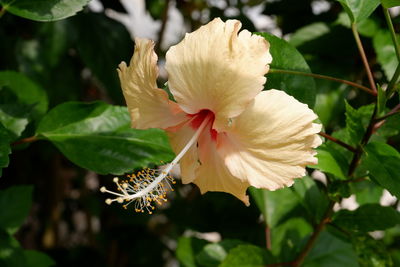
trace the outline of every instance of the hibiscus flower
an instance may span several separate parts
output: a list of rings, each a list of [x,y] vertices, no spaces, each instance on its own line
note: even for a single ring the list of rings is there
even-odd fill
[[[321,140],[317,135],[322,125],[313,123],[317,117],[311,109],[283,91],[275,90],[262,91],[266,80],[265,75],[268,71],[272,58],[269,52],[269,44],[262,36],[253,35],[247,30],[240,31],[241,23],[235,19],[224,22],[217,18],[192,33],[187,34],[180,43],[170,48],[166,55],[166,69],[168,73],[168,87],[176,101],[169,100],[167,92],[158,88],[156,82],[158,74],[157,57],[154,51],[154,42],[144,39],[135,39],[135,50],[129,66],[122,62],[118,70],[122,88],[132,120],[132,127],[137,129],[160,128],[167,132],[173,149],[177,154],[176,158],[162,171],[146,169],[124,181],[114,180],[119,188],[119,192],[112,192],[103,187],[101,191],[116,195],[115,199],[105,200],[109,204],[114,201],[131,203],[135,201],[135,211],[151,210],[153,201],[165,200],[165,193],[172,178],[169,173],[174,165],[180,163],[182,183],[195,183],[203,194],[210,190],[230,193],[249,206],[249,200],[245,190],[250,186],[272,190],[292,185],[294,179],[306,175],[305,166],[317,163],[314,148],[321,144]]]

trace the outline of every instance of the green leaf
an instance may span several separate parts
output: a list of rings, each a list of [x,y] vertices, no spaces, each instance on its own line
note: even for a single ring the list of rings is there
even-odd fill
[[[388,81],[392,78],[398,64],[399,64],[393,44],[389,30],[381,30],[376,34],[374,35],[373,40],[373,46],[375,51],[377,55],[377,61],[381,66]]]
[[[400,213],[391,207],[384,207],[377,204],[366,204],[361,206],[357,209],[353,211],[345,210],[341,210],[334,215],[333,219],[333,223],[343,228],[353,231],[366,233],[367,232],[379,230],[384,230],[392,227],[400,223]]]
[[[0,192],[0,229],[5,229],[9,234],[14,234],[22,224],[26,218],[28,216],[32,201],[32,193],[33,189],[32,186],[14,186],[1,191]]]
[[[399,198],[400,196],[400,153],[395,149],[389,145],[384,143],[375,142],[371,142],[365,147],[365,151],[362,162],[362,165],[370,171],[370,175],[373,181],[385,188],[393,195]]]
[[[351,145],[358,145],[361,141],[373,112],[374,106],[372,105],[363,106],[358,109],[354,109],[351,105],[345,102],[346,106],[346,131],[348,132],[350,140],[349,140]]]
[[[204,246],[202,250],[197,254],[196,259],[200,266],[211,267],[217,266],[225,259],[228,254],[230,250],[244,243],[243,241],[231,239],[227,239],[225,240],[220,241],[222,242],[208,244]]]
[[[2,175],[2,168],[7,167],[9,163],[9,159],[8,155],[11,154],[11,150],[10,146],[11,138],[9,133],[5,127],[0,123],[0,178]]]
[[[377,88],[378,88],[377,103],[377,114],[380,115],[384,111],[386,104],[387,99],[386,98],[386,94],[383,90],[381,86],[378,83]]]
[[[383,188],[372,182],[368,180],[364,181],[362,181],[355,183],[351,183],[350,185],[352,189],[352,192],[355,194],[357,203],[361,205],[372,203],[379,203],[383,192]]]
[[[389,8],[397,6],[400,6],[400,0],[381,0],[382,4],[385,8]]]
[[[308,42],[309,41],[316,39],[330,32],[330,30],[327,24],[325,23],[320,22],[316,22],[305,26],[301,28],[291,35],[289,42],[292,45],[296,47]]]
[[[231,249],[229,253],[223,262],[218,267],[264,267],[265,265],[273,262],[273,257],[270,252],[262,248],[252,245],[240,245],[235,248]]]
[[[88,4],[91,0],[34,0],[36,1],[28,0],[0,0],[0,4],[2,5],[4,9],[13,14],[18,16],[37,21],[53,21],[63,19],[74,15],[78,12],[82,10],[84,6]]]
[[[317,152],[318,164],[316,165],[311,165],[310,168],[315,168],[320,170],[334,175],[338,178],[343,180],[347,180],[347,172],[349,164],[344,156],[337,150],[331,145],[325,143],[317,148]]]
[[[305,209],[308,212],[311,223],[315,223],[320,221],[326,210],[328,205],[328,199],[326,195],[322,192],[313,179],[308,176],[306,176],[300,179],[295,179],[295,183],[291,188],[295,195],[297,196],[300,203]]]
[[[54,266],[55,264],[54,260],[53,260],[47,255],[41,252],[33,250],[24,250],[24,254],[27,264],[26,266],[31,267],[45,267]]]
[[[301,102],[307,104],[310,108],[314,107],[316,95],[316,88],[314,79],[311,77],[289,74],[275,73],[271,72],[267,74],[267,81],[265,85],[265,89],[271,89],[273,88],[282,90],[291,95]],[[310,68],[300,52],[286,41],[268,33],[257,33],[269,41],[270,45],[270,50],[273,60],[271,66],[270,64],[271,69],[276,69],[296,71],[311,73]]]
[[[39,119],[47,111],[48,107],[48,101],[47,96],[44,90],[26,76],[20,73],[12,71],[2,71],[0,74],[0,94],[6,88],[17,98],[18,104],[22,104],[26,106],[32,106],[32,119]]]
[[[177,258],[184,267],[197,267],[195,259],[196,256],[207,243],[205,240],[195,238],[185,237],[180,237],[178,241],[178,243],[176,251],[176,256]]]
[[[307,236],[312,233],[313,229],[310,224],[301,218],[292,218],[284,223],[276,227],[271,229],[271,235],[272,247],[271,251],[273,255],[279,258],[279,262],[288,262],[293,260],[296,256],[301,248],[302,240]]]
[[[103,15],[91,13],[89,14],[83,14],[78,16],[73,19],[73,23],[77,31],[78,39],[77,45],[78,51],[85,64],[89,67],[92,72],[100,82],[109,95],[116,103],[121,104],[125,103],[123,98],[119,80],[116,69],[119,64],[123,61],[128,62],[132,54],[134,45],[129,33],[125,27],[118,22]]]
[[[360,266],[385,267],[390,267],[394,265],[390,256],[388,248],[385,246],[381,240],[376,240],[368,235],[357,235],[352,237],[353,247],[357,254]]]
[[[40,138],[44,138],[51,141],[67,158],[76,164],[84,168],[89,169],[101,174],[115,174],[119,175],[131,171],[136,168],[145,166],[151,163],[158,163],[161,161],[168,161],[173,158],[173,154],[168,143],[168,139],[163,131],[158,129],[138,130],[130,128],[130,117],[126,107],[113,106],[100,102],[89,103],[67,102],[56,107],[52,110],[44,117],[39,126],[37,132]]]
[[[336,0],[341,3],[345,11],[346,11],[352,22],[359,22],[369,17],[372,13],[377,7],[380,3],[380,0]]]
[[[351,244],[343,241],[334,236],[329,233],[324,231],[319,236],[315,244],[310,252],[307,256],[304,262],[303,267],[337,267],[348,266],[355,267],[359,266],[357,260],[357,256],[353,249]]]
[[[24,256],[22,248],[20,246],[19,242],[11,235],[0,228],[0,266],[5,267],[26,267],[27,265],[26,260]],[[37,266],[33,266],[31,267],[35,267]]]
[[[267,225],[273,228],[285,220],[293,209],[294,209],[300,204],[298,199],[293,191],[289,188],[285,188],[274,191],[270,191],[251,187],[249,189],[250,194],[253,198],[264,217],[265,222],[266,221]]]

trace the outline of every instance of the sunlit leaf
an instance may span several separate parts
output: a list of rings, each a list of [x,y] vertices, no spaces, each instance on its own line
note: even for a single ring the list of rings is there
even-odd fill
[[[244,243],[243,241],[231,239],[227,239],[225,240],[220,241],[222,242],[208,244],[204,246],[202,250],[198,253],[196,257],[196,261],[202,266],[212,267],[213,266],[217,267],[224,260],[228,254],[230,250]]]
[[[359,22],[369,17],[372,13],[377,7],[380,4],[380,0],[336,0],[341,3],[344,9],[347,13],[351,20],[351,21],[355,22]]]
[[[400,6],[400,0],[381,0],[382,4],[385,8],[389,8],[397,6]]]
[[[0,0],[0,5],[2,5],[4,9],[13,14],[18,16],[37,21],[53,21],[63,19],[74,15],[78,12],[82,10],[84,6],[88,4],[91,0],[34,0],[36,1],[28,0]]]
[[[373,38],[373,43],[374,49],[377,55],[377,59],[383,70],[387,80],[391,79],[394,73],[396,68],[399,63],[397,59],[396,54],[392,40],[389,31],[382,30],[375,34]]]
[[[235,248],[231,249],[225,260],[221,263],[220,267],[263,267],[267,264],[272,263],[274,260],[270,252],[265,249],[252,245],[240,245]]]
[[[267,81],[265,85],[265,89],[278,89],[286,92],[294,97],[301,102],[308,104],[308,106],[312,108],[315,104],[316,90],[314,78],[299,75],[276,73],[269,73],[267,76]],[[284,40],[267,33],[258,33],[270,42],[270,50],[273,60],[270,67],[273,69],[289,70],[310,73],[311,71],[303,56],[290,44]]]
[[[373,180],[381,186],[385,188],[392,194],[395,196],[400,197],[400,153],[395,149],[389,145],[384,143],[375,142],[371,142],[365,147],[365,151],[362,163],[370,172],[370,175]]]
[[[70,160],[81,167],[89,169],[101,174],[122,174],[133,170],[136,168],[146,166],[151,163],[158,163],[171,160],[173,155],[166,136],[162,130],[155,129],[143,130],[130,129],[130,117],[126,107],[113,106],[100,102],[88,103],[68,102],[58,106],[52,110],[44,117],[39,126],[37,132],[40,138],[48,139]]]

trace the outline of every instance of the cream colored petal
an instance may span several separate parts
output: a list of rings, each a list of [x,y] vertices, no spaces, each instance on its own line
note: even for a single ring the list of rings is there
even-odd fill
[[[293,184],[293,179],[304,176],[306,165],[318,163],[313,149],[321,144],[321,140],[317,134],[321,129],[321,125],[312,122],[318,117],[308,107],[282,91],[274,90],[268,90],[260,93],[249,107],[238,117],[233,120],[231,128],[227,133],[218,135],[218,151],[223,158],[227,167],[233,175],[255,187],[273,190]]]
[[[200,137],[198,142],[199,148],[199,159],[201,163],[196,172],[196,178],[194,182],[200,189],[201,193],[203,194],[209,191],[227,192],[233,195],[242,201],[248,206],[249,204],[249,199],[245,192],[250,183],[242,181],[231,174],[225,165],[223,160],[217,152],[216,142],[211,140],[211,136],[209,132],[205,131]]]
[[[158,75],[157,56],[154,52],[154,42],[146,39],[135,39],[135,50],[129,68],[124,61],[119,66],[118,72],[123,92],[132,120],[132,127],[140,129],[155,128],[166,128],[178,124],[185,118],[185,114],[176,103],[168,99],[168,94],[163,90],[157,88],[156,80]]]
[[[213,111],[216,115],[214,126],[216,130],[221,130],[229,123],[228,119],[239,115],[250,101],[261,91],[266,80],[264,76],[267,72],[272,59],[269,50],[269,43],[263,38],[252,34],[245,29],[238,34],[241,24],[238,20],[229,20],[225,23],[218,18],[186,36],[180,43],[170,48],[166,56],[166,67],[169,77],[168,85],[177,102],[186,113],[195,114],[204,108]]]
[[[190,121],[188,121],[174,128],[167,129],[167,133],[169,137],[170,143],[174,151],[177,155],[183,149],[195,133],[195,129],[190,126]],[[193,145],[186,153],[184,157],[180,160],[179,165],[180,163],[181,176],[182,182],[185,184],[192,182],[195,178],[195,171],[199,165],[197,147]]]

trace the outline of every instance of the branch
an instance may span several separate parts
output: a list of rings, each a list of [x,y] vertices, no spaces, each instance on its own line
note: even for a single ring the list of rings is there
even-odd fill
[[[11,145],[14,146],[21,144],[30,143],[34,142],[38,140],[40,140],[35,136],[31,136],[33,137],[29,137],[21,139],[12,143]]]
[[[388,9],[383,7],[383,10],[388,27],[391,34],[392,42],[393,42],[396,53],[397,58],[400,63],[400,49],[399,45],[397,41],[396,35],[392,22]]]
[[[301,266],[306,257],[313,247],[317,239],[327,223],[331,222],[331,217],[333,213],[333,207],[335,203],[335,202],[331,201],[330,202],[326,211],[323,217],[320,222],[315,228],[313,233],[302,250],[299,255],[294,261],[290,262],[279,263],[271,264],[267,265],[267,267],[290,266],[295,267]]]
[[[321,79],[334,81],[352,86],[352,87],[360,89],[374,96],[378,95],[378,94],[369,88],[351,81],[346,80],[333,77],[324,75],[309,73],[305,72],[288,70],[276,69],[271,69],[270,68],[269,73],[278,73],[289,74],[305,76]]]
[[[340,145],[345,148],[354,153],[356,152],[356,148],[352,147],[354,146],[349,145],[338,139],[323,132],[320,132],[319,135],[322,136],[327,139]]]
[[[358,33],[356,24],[354,23],[352,23],[351,27],[357,46],[363,63],[367,74],[370,85],[370,86],[375,93],[377,92],[377,91],[374,79],[368,62],[360,37]]]

